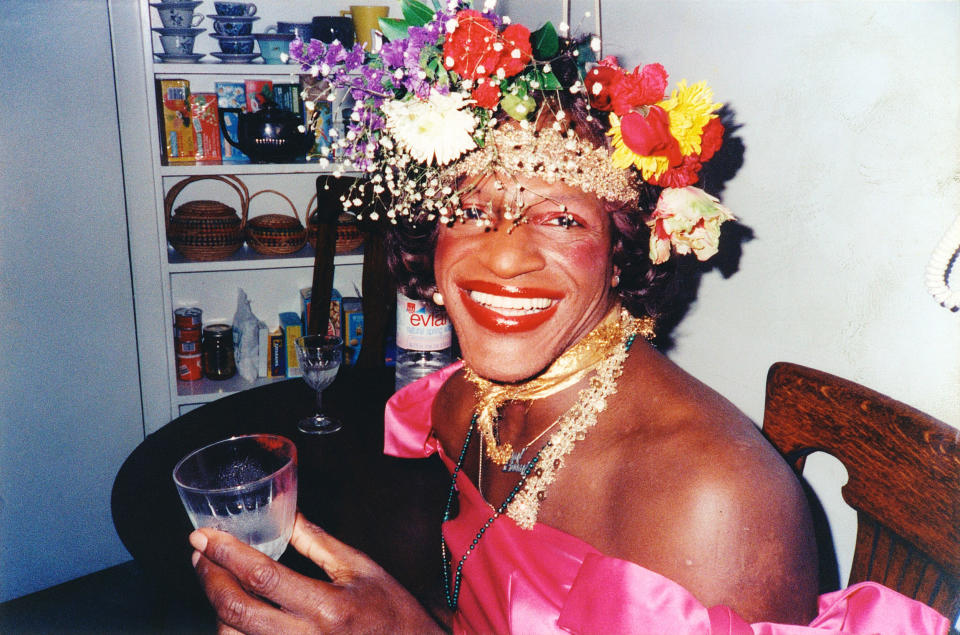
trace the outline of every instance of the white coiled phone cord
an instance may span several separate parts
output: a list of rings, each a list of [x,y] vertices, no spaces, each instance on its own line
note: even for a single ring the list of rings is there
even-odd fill
[[[958,215],[935,249],[927,266],[925,274],[925,281],[928,292],[943,306],[951,310],[957,310],[960,306],[960,292],[952,290],[949,285],[949,279],[954,259],[960,249],[960,215]]]

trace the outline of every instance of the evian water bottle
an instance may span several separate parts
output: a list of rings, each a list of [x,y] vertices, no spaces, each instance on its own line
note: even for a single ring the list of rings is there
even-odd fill
[[[439,308],[431,310],[424,302],[406,297],[401,293],[397,294],[397,328],[396,341],[397,347],[395,385],[397,390],[418,379],[443,368],[452,362],[452,329],[446,312]]]

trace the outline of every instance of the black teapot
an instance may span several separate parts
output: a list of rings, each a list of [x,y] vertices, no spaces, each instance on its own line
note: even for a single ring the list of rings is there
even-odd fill
[[[254,162],[265,163],[278,163],[291,162],[304,156],[314,143],[314,136],[311,131],[301,132],[300,127],[304,125],[296,113],[278,108],[273,102],[267,101],[261,109],[252,113],[243,112],[240,108],[222,107],[219,111],[220,124],[224,137],[229,143],[243,152]],[[224,121],[225,112],[237,113],[238,119],[237,139],[233,139]]]

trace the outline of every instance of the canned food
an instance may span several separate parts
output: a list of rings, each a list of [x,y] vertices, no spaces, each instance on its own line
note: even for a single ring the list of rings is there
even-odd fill
[[[175,310],[174,315],[174,325],[183,328],[194,328],[199,329],[202,324],[202,310],[198,307],[180,307]]]
[[[236,372],[233,338],[233,328],[227,324],[213,324],[203,328],[203,371],[208,378],[217,380],[231,378]]]
[[[201,328],[197,327],[195,328],[185,328],[175,327],[174,332],[175,338],[179,341],[201,342]]]
[[[175,350],[177,355],[199,355],[201,352],[201,348],[199,340],[196,341],[176,339],[175,344]]]
[[[201,379],[203,375],[202,370],[201,353],[185,355],[177,355],[177,375],[179,380],[188,381],[193,381]]]

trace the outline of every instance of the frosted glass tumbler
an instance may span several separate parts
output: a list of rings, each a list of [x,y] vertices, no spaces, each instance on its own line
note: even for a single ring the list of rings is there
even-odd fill
[[[181,460],[173,470],[173,478],[187,513],[195,528],[210,527],[227,532],[276,560],[285,550],[292,534],[297,504],[297,452],[293,442],[282,436],[262,434],[229,438],[193,451]]]

